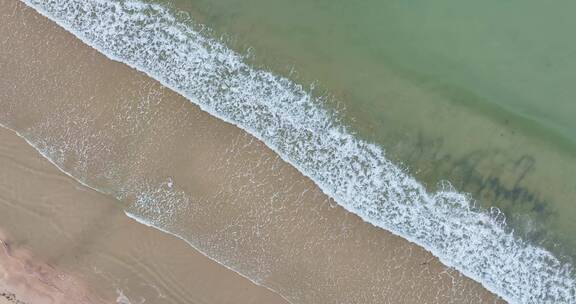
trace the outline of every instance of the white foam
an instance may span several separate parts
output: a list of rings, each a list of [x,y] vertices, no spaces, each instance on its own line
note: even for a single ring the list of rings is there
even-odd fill
[[[124,294],[123,290],[119,289],[116,290],[118,297],[117,295],[116,303],[119,304],[133,304],[128,297]],[[146,300],[142,298],[138,303],[133,303],[136,304],[142,304],[146,302]]]
[[[571,275],[573,266],[563,264],[546,250],[530,245],[508,233],[495,216],[475,210],[469,198],[450,189],[428,194],[423,186],[385,158],[383,150],[379,147],[356,138],[300,86],[285,78],[247,66],[242,57],[218,42],[205,37],[189,25],[178,22],[165,7],[133,0],[119,1],[93,0],[22,0],[110,58],[123,62],[147,74],[186,97],[214,116],[237,125],[263,141],[284,159],[315,181],[318,186],[346,209],[357,214],[367,222],[390,231],[426,248],[448,266],[453,267],[511,303],[576,303],[576,281]]]

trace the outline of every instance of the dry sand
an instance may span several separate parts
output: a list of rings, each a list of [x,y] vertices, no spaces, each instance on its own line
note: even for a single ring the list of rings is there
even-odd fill
[[[49,155],[59,166],[90,185],[119,198],[120,202],[85,188],[62,176],[46,179],[40,184],[50,186],[44,196],[32,196],[40,186],[27,181],[34,177],[31,160],[17,161],[12,157],[5,165],[18,165],[26,174],[17,179],[5,175],[4,195],[16,193],[20,203],[8,203],[12,209],[35,219],[22,226],[18,216],[2,212],[1,224],[15,240],[26,240],[23,246],[60,271],[71,273],[101,298],[117,297],[116,287],[137,303],[143,297],[150,303],[233,303],[274,303],[278,298],[231,273],[206,262],[201,264],[189,256],[198,254],[185,244],[155,230],[136,225],[123,215],[122,210],[127,210],[183,237],[202,252],[262,284],[270,287],[297,303],[492,303],[500,300],[475,282],[446,267],[422,248],[366,223],[339,207],[309,180],[283,161],[263,144],[240,129],[212,117],[158,83],[120,63],[112,62],[51,22],[15,1],[4,0],[0,5],[0,68],[3,80],[0,84],[0,122],[19,132]],[[68,189],[48,185],[61,179],[67,180]],[[82,194],[68,196],[73,187]],[[24,206],[44,202],[27,210]]]

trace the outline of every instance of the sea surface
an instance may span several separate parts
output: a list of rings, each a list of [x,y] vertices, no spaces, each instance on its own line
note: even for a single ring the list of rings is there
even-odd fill
[[[431,189],[445,179],[462,191],[472,193],[483,207],[497,207],[507,214],[515,229],[529,238],[552,247],[567,245],[560,254],[575,256],[576,206],[570,202],[576,186],[571,175],[573,168],[562,168],[568,163],[573,163],[576,152],[576,125],[574,121],[576,90],[571,84],[576,66],[576,42],[566,38],[567,30],[576,25],[569,13],[575,4],[565,0],[550,6],[536,1],[522,2],[485,1],[473,4],[450,0],[438,1],[432,4],[422,1],[365,1],[361,4],[329,1],[172,1],[167,5],[190,13],[196,21],[214,30],[213,37],[221,37],[239,52],[251,54],[250,62],[289,77],[305,87],[314,87],[311,92],[334,99],[325,102],[337,110],[356,135],[382,146],[392,160],[405,166]]]
[[[576,254],[576,204],[572,203],[576,188],[576,125],[572,117],[576,112],[576,89],[570,84],[576,69],[576,42],[569,39],[569,30],[574,27],[573,2],[484,1],[472,4],[455,1],[365,1],[361,3],[332,1],[186,1],[27,0],[23,1],[108,57],[146,73],[216,117],[246,130],[309,178],[342,207],[366,221],[423,247],[445,264],[477,282],[510,303],[576,303],[576,277],[571,263]],[[178,180],[152,181],[148,184],[130,184],[130,173],[95,170],[81,161],[94,154],[83,145],[58,145],[58,137],[47,141],[32,131],[28,138],[46,157],[81,181],[122,200],[133,200],[127,214],[142,222],[178,236],[199,247],[203,244],[202,234],[182,230],[187,216],[195,213],[185,193],[177,189]],[[266,278],[268,264],[262,262],[257,268],[239,267],[237,271],[257,282]],[[208,255],[226,265],[230,256],[225,246],[211,249]],[[126,129],[146,128],[146,121],[124,121]],[[97,159],[111,168],[124,168],[110,159]],[[295,290],[278,283],[275,290],[279,292]],[[291,293],[285,297],[299,299]]]

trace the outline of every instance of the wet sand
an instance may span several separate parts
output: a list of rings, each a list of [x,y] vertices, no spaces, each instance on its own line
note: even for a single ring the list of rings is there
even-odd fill
[[[22,139],[7,129],[0,128],[0,224],[7,233],[0,234],[0,293],[15,294],[15,298],[25,303],[123,303],[121,293],[134,304],[146,299],[146,303],[274,303],[283,304],[288,303],[272,292],[253,283],[209,259],[191,248],[181,240],[133,221],[124,214],[118,201],[81,185],[61,172]]]
[[[87,287],[80,281],[69,275],[59,271],[49,264],[40,262],[34,258],[31,252],[13,245],[11,240],[7,237],[5,233],[0,233],[0,298],[10,303],[101,303],[88,293]]]
[[[120,63],[110,61],[52,23],[15,1],[3,1],[0,16],[0,35],[6,38],[0,42],[0,71],[4,71],[0,94],[0,122],[21,133],[59,166],[83,182],[121,201],[115,204],[90,203],[88,196],[73,201],[94,223],[78,235],[65,238],[63,248],[83,248],[78,259],[71,250],[45,252],[46,260],[70,273],[85,273],[89,259],[81,256],[98,255],[95,248],[111,246],[124,253],[131,252],[130,259],[96,258],[100,263],[97,272],[105,269],[105,280],[95,282],[85,275],[80,276],[95,285],[105,282],[124,282],[133,287],[140,277],[165,288],[166,292],[154,294],[154,288],[130,289],[129,298],[171,296],[174,303],[186,303],[209,296],[209,288],[200,288],[193,294],[176,274],[191,272],[185,259],[171,268],[164,262],[174,259],[173,249],[155,256],[150,265],[141,261],[140,252],[154,252],[158,236],[135,233],[115,241],[109,213],[122,217],[122,210],[180,236],[202,252],[261,284],[272,288],[296,303],[492,303],[500,300],[474,282],[447,268],[422,248],[366,223],[339,207],[319,190],[312,182],[282,160],[260,142],[238,128],[213,118],[180,96],[164,88],[160,84]],[[29,231],[27,245],[33,253],[44,251],[32,248],[48,241]],[[198,281],[209,285],[214,270],[198,272]],[[52,208],[48,218],[68,214],[68,207]],[[99,291],[106,288],[96,288],[99,296],[116,296],[116,290]],[[193,249],[180,240],[181,255]],[[8,222],[5,229],[19,230],[17,224]],[[76,231],[60,227],[60,236]],[[126,247],[127,238],[141,246]],[[162,235],[157,230],[147,228],[148,233]],[[207,303],[227,303],[207,299]],[[61,193],[55,189],[49,196]]]

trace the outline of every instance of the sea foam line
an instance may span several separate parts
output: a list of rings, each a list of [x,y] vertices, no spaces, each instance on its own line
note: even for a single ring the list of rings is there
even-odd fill
[[[119,61],[147,74],[184,96],[210,114],[238,126],[258,138],[301,172],[312,179],[324,192],[346,209],[357,214],[367,222],[392,232],[429,250],[445,264],[458,270],[511,303],[576,303],[576,280],[571,276],[572,266],[561,262],[546,250],[531,245],[507,232],[502,224],[490,214],[475,210],[471,198],[449,189],[428,194],[421,184],[385,158],[384,151],[379,147],[356,138],[344,127],[303,88],[287,79],[247,65],[242,57],[219,42],[204,36],[190,25],[178,21],[166,7],[134,0],[117,1],[95,0],[21,0],[29,5],[111,59]]]

